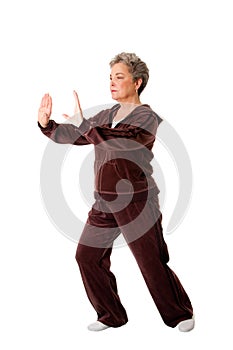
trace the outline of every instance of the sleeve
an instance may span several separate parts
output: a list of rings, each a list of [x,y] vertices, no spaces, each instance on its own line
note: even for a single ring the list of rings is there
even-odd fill
[[[138,118],[133,119],[130,124],[120,123],[117,128],[112,128],[107,125],[101,126],[103,127],[98,126],[92,129],[85,135],[87,139],[91,143],[100,145],[104,142],[108,148],[112,148],[115,150],[127,150],[133,150],[140,149],[145,146],[149,147],[153,144],[157,130],[158,125],[158,121],[156,117],[151,113],[146,115],[142,115]],[[102,146],[104,147],[104,143]]]
[[[90,144],[90,142],[86,139],[85,134],[86,131],[89,130],[90,126],[90,122],[88,120],[84,119],[80,126],[81,127],[78,127],[72,124],[59,124],[54,121],[55,120],[50,120],[47,126],[44,128],[38,123],[38,125],[41,130],[43,134],[52,140],[57,143],[64,144],[83,145]]]

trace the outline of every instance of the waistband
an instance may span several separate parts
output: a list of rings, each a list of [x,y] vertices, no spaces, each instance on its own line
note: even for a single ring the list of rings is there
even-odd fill
[[[106,201],[113,201],[117,199],[118,202],[130,202],[128,201],[133,202],[139,201],[146,200],[158,195],[160,191],[159,190],[157,187],[153,187],[155,188],[145,190],[140,192],[128,193],[121,194],[115,193],[112,194],[108,193],[103,193],[95,191],[94,192],[94,197],[96,200],[100,200],[102,199]]]

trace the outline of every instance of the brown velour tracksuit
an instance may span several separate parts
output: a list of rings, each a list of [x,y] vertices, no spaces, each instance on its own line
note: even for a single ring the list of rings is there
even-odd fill
[[[84,119],[79,127],[72,124],[58,124],[51,119],[46,129],[39,126],[43,133],[55,142],[66,144],[80,145],[93,144],[95,148],[95,162],[94,166],[95,176],[95,201],[89,213],[88,218],[78,244],[76,256],[85,288],[89,299],[96,311],[98,320],[111,327],[119,327],[127,322],[127,315],[118,295],[116,280],[110,269],[110,258],[114,240],[122,233],[137,262],[148,288],[165,324],[174,328],[179,322],[191,318],[193,314],[192,306],[188,296],[175,273],[168,267],[169,256],[167,246],[164,240],[161,223],[162,219],[158,198],[159,190],[152,176],[153,169],[150,163],[153,157],[152,149],[158,125],[163,120],[147,105],[140,105],[113,128],[111,127],[113,118],[121,105],[117,104],[110,108],[100,112],[92,118]]]

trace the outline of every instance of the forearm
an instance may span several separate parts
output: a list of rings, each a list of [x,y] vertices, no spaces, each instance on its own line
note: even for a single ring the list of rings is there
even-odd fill
[[[59,124],[54,121],[55,120],[50,120],[48,124],[45,128],[38,123],[38,125],[44,135],[48,137],[52,140],[57,143],[66,144],[83,145],[91,143],[86,139],[86,138],[84,134],[89,128],[90,126],[88,120],[84,119],[80,126],[81,127],[78,127],[72,124]]]
[[[121,133],[120,130],[113,135],[112,131],[106,128],[96,127],[97,128],[90,129],[88,133],[85,135],[88,141],[104,151],[105,150],[121,152],[127,152],[131,151],[140,150],[144,148],[149,148],[153,144],[156,136],[144,130],[140,131],[142,132],[137,132],[138,130],[125,131]]]

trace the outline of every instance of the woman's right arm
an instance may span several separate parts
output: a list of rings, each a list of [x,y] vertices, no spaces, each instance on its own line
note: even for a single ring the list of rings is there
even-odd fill
[[[76,102],[75,109],[75,113],[80,112],[80,116],[79,127],[72,124],[59,124],[54,121],[50,119],[52,112],[52,99],[49,94],[45,94],[42,99],[40,107],[38,113],[38,125],[43,133],[45,135],[55,142],[64,144],[85,145],[90,143],[85,137],[84,133],[89,130],[90,126],[90,122],[88,120],[84,119],[82,113],[77,93],[74,90],[75,102]],[[64,115],[65,119],[69,119],[69,115]]]

